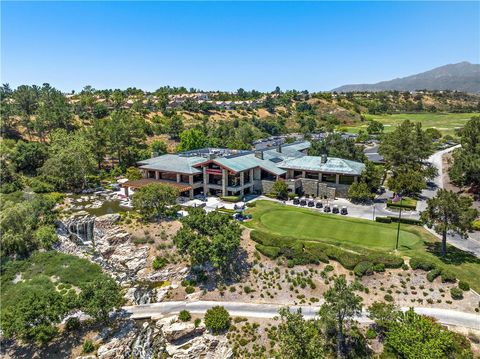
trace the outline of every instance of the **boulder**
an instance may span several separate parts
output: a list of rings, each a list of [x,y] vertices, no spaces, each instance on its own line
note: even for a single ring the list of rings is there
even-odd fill
[[[162,329],[165,338],[168,342],[172,342],[189,337],[197,335],[202,334],[205,329],[202,327],[197,327],[191,322],[176,322],[171,324],[165,324]]]
[[[202,358],[215,359],[229,359],[233,358],[233,351],[228,347],[228,342],[224,336],[215,336],[208,334],[204,334],[204,335],[196,337],[179,345],[169,344],[166,345],[166,351],[171,358],[178,359]]]
[[[96,218],[96,224],[100,224],[111,225],[119,221],[120,219],[120,214],[116,213],[111,213],[113,214],[107,214],[100,216]]]

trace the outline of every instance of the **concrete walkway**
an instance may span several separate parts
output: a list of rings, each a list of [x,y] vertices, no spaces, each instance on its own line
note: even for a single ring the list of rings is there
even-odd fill
[[[159,317],[178,313],[182,310],[187,310],[194,314],[203,314],[209,309],[214,306],[224,306],[232,316],[240,316],[254,318],[272,318],[278,315],[278,310],[286,305],[279,304],[268,304],[237,302],[196,301],[194,302],[182,301],[174,301],[170,302],[165,302],[141,305],[122,307],[134,319],[143,319]],[[433,317],[443,324],[463,327],[471,329],[480,330],[480,314],[469,313],[445,309],[419,307],[414,309],[417,313]],[[302,312],[306,319],[311,319],[317,316],[320,306],[290,306],[291,309],[301,308]],[[367,317],[367,313],[365,310],[356,320],[362,323],[369,323],[373,322]],[[402,308],[403,311],[409,308]]]

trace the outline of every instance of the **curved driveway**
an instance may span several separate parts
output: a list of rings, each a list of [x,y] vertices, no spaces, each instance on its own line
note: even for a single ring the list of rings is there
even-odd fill
[[[171,302],[165,302],[123,307],[124,310],[134,319],[144,319],[166,315],[175,314],[185,309],[195,314],[203,314],[210,308],[217,305],[225,307],[232,316],[240,316],[254,318],[272,318],[278,315],[278,310],[286,305],[279,304],[268,304],[236,302],[196,301],[192,302],[188,301],[173,301]],[[436,318],[441,324],[448,325],[459,326],[473,329],[480,330],[480,314],[468,313],[446,309],[417,307],[413,309],[418,313]],[[291,309],[301,308],[303,314],[306,319],[311,319],[317,316],[320,307],[318,306],[290,306]],[[372,323],[365,311],[356,319],[362,323]],[[402,308],[403,311],[409,308]]]

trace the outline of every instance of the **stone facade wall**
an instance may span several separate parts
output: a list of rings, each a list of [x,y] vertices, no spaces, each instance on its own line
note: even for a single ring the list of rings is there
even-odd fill
[[[336,197],[346,197],[347,195],[349,186],[348,185],[329,183],[321,182],[317,180],[301,178],[303,192],[304,194],[313,195],[317,197],[332,199]]]
[[[302,179],[290,180],[286,180],[289,190],[293,193],[299,192],[308,195],[322,198],[333,199],[336,197],[346,197],[348,192],[349,185],[320,182],[318,180],[301,178]],[[267,194],[271,192],[275,181],[262,180],[260,181],[254,181],[254,190],[263,194]]]
[[[267,194],[271,192],[272,192],[273,184],[274,186],[275,181],[263,180],[260,181],[260,190],[262,194]]]

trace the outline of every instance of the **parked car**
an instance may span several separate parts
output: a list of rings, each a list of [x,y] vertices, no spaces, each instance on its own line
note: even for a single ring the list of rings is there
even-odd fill
[[[302,206],[306,206],[307,204],[307,203],[305,198],[301,198],[303,199],[300,199],[300,205]]]
[[[344,206],[341,208],[341,212],[339,212],[343,215],[347,215],[348,213],[347,208],[348,207]]]
[[[337,205],[334,205],[332,211],[332,213],[337,214],[339,213],[339,209]]]
[[[315,202],[313,200],[309,200],[308,203],[308,207],[314,207],[315,206]]]
[[[299,197],[294,197],[293,202],[294,205],[299,205],[300,202]]]
[[[330,206],[329,205],[325,205],[324,210],[324,212],[331,212]]]
[[[322,208],[323,206],[322,202],[318,201],[317,200],[315,207],[318,208]]]

